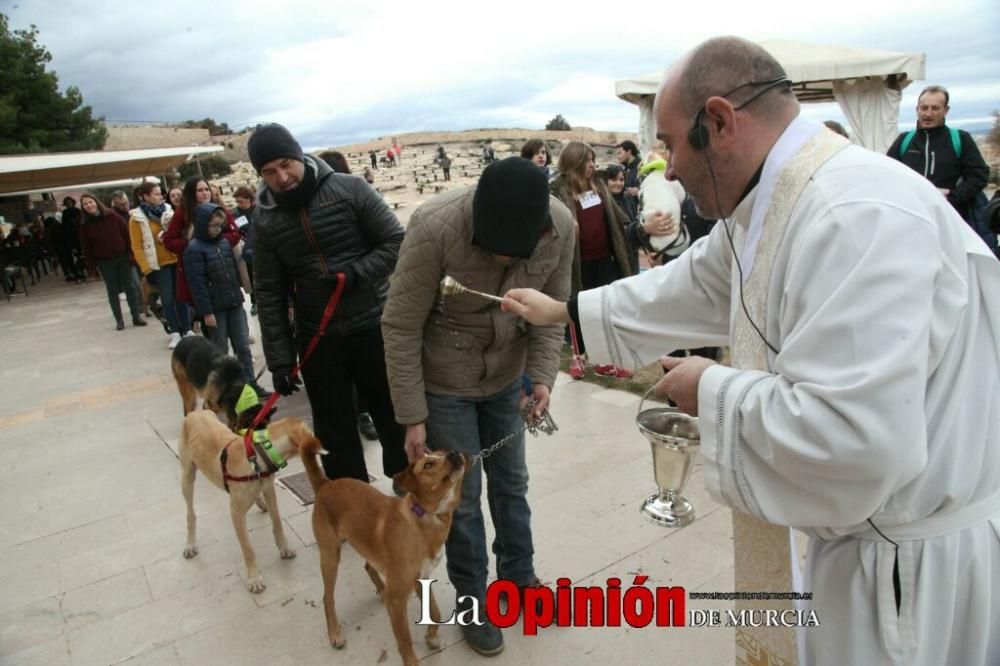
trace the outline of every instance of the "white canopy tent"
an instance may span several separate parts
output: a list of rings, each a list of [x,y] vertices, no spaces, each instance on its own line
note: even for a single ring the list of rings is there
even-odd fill
[[[192,158],[202,154],[222,152],[223,146],[205,146],[93,152],[49,153],[0,157],[0,196],[10,196],[27,192],[56,190],[85,185],[152,176],[167,173]]]
[[[885,153],[898,133],[898,113],[902,90],[913,81],[925,78],[925,53],[902,53],[824,45],[777,39],[758,42],[780,62],[793,85],[795,93],[801,102],[838,102],[851,127],[853,141],[877,152]],[[639,106],[640,118],[639,126],[640,148],[644,154],[655,143],[655,123],[652,110],[653,100],[663,73],[656,73],[634,78],[615,81],[615,92],[618,97]]]

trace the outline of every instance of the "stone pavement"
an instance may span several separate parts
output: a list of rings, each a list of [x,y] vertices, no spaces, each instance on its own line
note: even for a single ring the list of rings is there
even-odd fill
[[[167,337],[157,323],[116,333],[102,284],[71,285],[49,275],[26,296],[0,302],[0,438],[6,457],[0,472],[0,664],[11,665],[284,665],[400,663],[389,622],[355,551],[345,546],[337,590],[338,607],[348,646],[337,652],[327,643],[317,551],[311,531],[310,511],[279,485],[280,511],[298,558],[282,561],[273,543],[268,515],[252,508],[247,519],[267,589],[257,596],[247,591],[241,554],[231,525],[226,496],[201,478],[195,487],[200,555],[184,560],[185,516],[175,449],[181,423],[181,403],[168,369]],[[646,523],[637,512],[641,500],[654,489],[650,449],[633,425],[638,397],[560,376],[551,411],[561,430],[553,436],[527,439],[537,572],[551,586],[558,577],[569,577],[575,585],[601,585],[616,576],[627,590],[636,575],[648,575],[647,587],[684,586],[689,591],[732,591],[731,514],[706,496],[697,466],[686,493],[696,507],[698,520],[683,530],[668,530]],[[414,643],[422,662],[436,666],[456,664],[732,664],[734,659],[733,634],[728,628],[542,628],[536,636],[523,636],[520,623],[504,631],[506,651],[487,662],[463,643],[458,626],[441,627],[442,650],[431,653],[414,626]],[[442,563],[435,572],[437,597],[447,617],[455,601]],[[302,392],[279,403],[279,415],[309,415]],[[731,608],[731,602],[688,601],[688,609]],[[378,445],[366,444],[371,472],[380,474]],[[263,363],[259,342],[254,345],[255,364]],[[412,600],[409,615],[419,617],[419,602]],[[390,482],[380,477],[375,486],[388,492]],[[302,470],[297,459],[285,473]]]

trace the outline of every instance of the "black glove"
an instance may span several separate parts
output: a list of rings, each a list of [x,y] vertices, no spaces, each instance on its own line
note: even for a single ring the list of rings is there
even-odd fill
[[[330,288],[335,288],[337,284],[337,273],[345,273],[344,293],[350,291],[356,284],[358,279],[358,275],[355,269],[349,264],[331,266],[328,268],[329,274],[320,279],[324,282],[332,287]]]
[[[297,391],[302,382],[298,376],[292,378],[291,373],[292,367],[281,367],[272,371],[272,383],[275,390],[283,396],[289,396]]]

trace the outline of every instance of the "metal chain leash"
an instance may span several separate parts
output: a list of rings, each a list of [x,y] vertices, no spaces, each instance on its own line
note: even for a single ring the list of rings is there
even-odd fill
[[[531,416],[536,402],[530,398],[525,404],[520,413],[525,425],[519,429],[498,440],[490,446],[470,458],[470,466],[475,464],[480,460],[488,458],[498,450],[523,433],[527,432],[537,437],[540,432],[549,436],[560,429],[546,408],[538,418]]]

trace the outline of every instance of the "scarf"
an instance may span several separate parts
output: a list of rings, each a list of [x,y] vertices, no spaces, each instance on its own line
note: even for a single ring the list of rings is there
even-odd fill
[[[316,190],[317,184],[314,170],[306,163],[303,179],[295,189],[287,192],[276,192],[272,191],[276,205],[281,208],[289,208],[296,209],[307,205]]]
[[[161,219],[167,209],[168,205],[166,202],[162,202],[158,205],[154,206],[143,201],[140,203],[140,207],[148,219]]]

